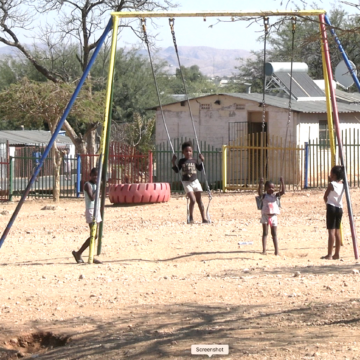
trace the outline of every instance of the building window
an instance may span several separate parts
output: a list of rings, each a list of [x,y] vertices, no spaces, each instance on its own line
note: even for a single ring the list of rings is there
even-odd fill
[[[200,107],[201,110],[210,110],[210,104],[201,104]]]
[[[330,148],[329,132],[327,120],[320,120],[319,123],[319,142],[320,146],[327,147],[325,148]]]
[[[245,105],[243,104],[235,104],[236,111],[237,110],[244,110],[245,109]]]

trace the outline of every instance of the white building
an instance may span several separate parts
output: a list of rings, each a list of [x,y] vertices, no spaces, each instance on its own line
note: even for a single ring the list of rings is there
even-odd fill
[[[271,92],[265,96],[265,126],[264,130],[269,140],[274,136],[296,145],[303,146],[307,142],[319,142],[324,144],[328,143],[327,112],[325,94],[303,69],[293,74],[291,110],[289,112],[289,93],[290,77],[286,71],[273,72],[267,83],[267,91]],[[237,139],[252,134],[260,134],[263,129],[263,95],[259,93],[221,93],[223,94],[205,95],[189,99],[198,138],[217,148],[230,144]],[[177,101],[163,106],[166,122],[171,138],[194,138],[194,133],[186,101]],[[353,133],[360,130],[360,94],[350,94],[342,91],[336,90],[338,108],[341,130],[351,129]],[[168,141],[159,107],[155,107],[157,111],[156,132],[156,145]],[[327,154],[323,157],[330,158],[330,149],[326,146]],[[357,143],[358,139],[349,138],[347,142]]]

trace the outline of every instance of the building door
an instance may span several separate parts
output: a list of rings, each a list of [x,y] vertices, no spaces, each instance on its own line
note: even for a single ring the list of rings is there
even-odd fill
[[[257,180],[261,177],[267,178],[267,154],[266,150],[267,142],[267,121],[268,113],[265,114],[265,126],[263,130],[262,115],[262,111],[255,112],[248,112],[248,143],[249,147],[248,154],[248,178],[250,179]]]

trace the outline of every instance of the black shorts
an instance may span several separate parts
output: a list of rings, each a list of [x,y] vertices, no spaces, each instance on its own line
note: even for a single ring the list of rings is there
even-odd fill
[[[328,229],[340,229],[340,226],[343,213],[343,209],[329,204],[327,204],[326,222],[327,228]]]

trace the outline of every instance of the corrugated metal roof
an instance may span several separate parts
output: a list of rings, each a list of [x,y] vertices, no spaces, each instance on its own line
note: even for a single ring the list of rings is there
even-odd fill
[[[360,93],[356,92],[357,93],[350,93],[336,89],[335,92],[337,100],[342,102],[351,103],[360,103]]]
[[[291,105],[293,111],[304,113],[327,113],[326,100],[320,100],[312,101],[308,100],[302,101],[292,100]],[[191,100],[198,99],[209,96],[218,97],[222,95],[226,95],[232,97],[240,98],[245,100],[257,102],[257,103],[261,104],[262,102],[263,95],[259,93],[219,93],[221,94],[206,95],[192,98]],[[289,99],[271,95],[265,95],[265,101],[266,105],[280,108],[287,109],[289,105]],[[337,101],[339,113],[356,113],[360,112],[360,101],[358,104],[352,103],[346,103]],[[174,102],[163,104],[163,107],[181,102],[179,100],[178,102]],[[147,110],[157,110],[160,106],[155,106],[157,107],[150,108]]]
[[[293,111],[304,113],[327,113],[326,105],[326,101],[319,100],[315,101],[300,101],[292,100],[291,105]],[[270,95],[265,95],[265,101],[266,105],[268,105],[286,109],[288,107],[289,103],[288,99],[274,96]],[[221,95],[226,95],[244,99],[245,100],[254,101],[259,103],[263,103],[262,102],[263,95],[258,93],[245,94],[241,93],[233,93],[229,94],[227,93]],[[347,113],[360,112],[360,104],[349,104],[338,102],[338,113]]]
[[[180,103],[186,100],[186,95],[184,94],[182,95],[178,95],[182,97],[182,100],[174,101],[163,104],[162,105],[162,106],[166,106],[175,104]],[[194,99],[198,99],[206,97],[210,95],[216,95],[214,94],[204,94],[200,96],[195,96],[189,95],[188,98],[190,100]],[[149,108],[145,109],[148,110],[156,110],[161,106],[157,105],[156,106]]]
[[[303,72],[294,72],[293,75],[292,87],[291,91],[293,95],[297,98],[302,97],[323,97],[325,96],[324,92],[320,89],[307,73]],[[290,92],[290,79],[291,81],[290,73],[286,72],[275,72],[274,74],[283,84]]]
[[[50,141],[51,133],[47,131],[41,130],[5,130],[0,132],[0,141],[9,141],[9,145],[31,145],[42,144],[46,145]],[[69,145],[73,144],[70,138],[64,135],[58,135],[56,141],[58,144]]]

